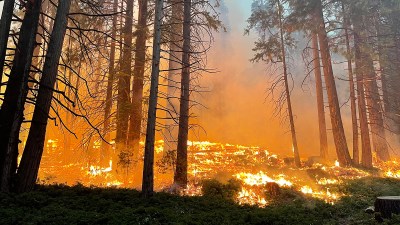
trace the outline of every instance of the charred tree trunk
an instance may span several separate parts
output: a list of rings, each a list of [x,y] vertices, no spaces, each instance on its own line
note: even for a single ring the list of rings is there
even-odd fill
[[[9,34],[14,8],[15,0],[5,0],[4,2],[2,14],[0,24],[0,89],[2,85],[2,80],[4,69],[3,71],[5,61]]]
[[[136,48],[135,58],[134,73],[133,71],[134,77],[132,85],[132,105],[128,138],[129,147],[133,148],[134,154],[137,155],[139,154],[139,144],[141,136],[142,121],[143,115],[143,97],[144,77],[146,61],[146,52],[147,30],[148,5],[148,1],[144,0],[139,0],[139,14],[137,35],[135,44]]]
[[[50,39],[49,45],[45,61],[36,104],[33,116],[31,128],[28,137],[26,145],[21,161],[17,176],[17,192],[24,192],[32,190],[35,184],[38,172],[43,151],[46,132],[46,128],[53,95],[53,92],[58,72],[58,66],[67,25],[67,16],[70,8],[71,0],[62,0],[59,3],[52,33]]]
[[[19,135],[20,128],[23,120],[23,112],[28,90],[28,80],[29,78],[33,52],[35,47],[35,40],[38,24],[42,0],[37,0],[27,3],[25,15],[21,26],[19,38],[13,64],[3,102],[0,112],[0,143],[1,187],[2,191],[8,191],[10,187],[10,182],[11,176],[15,173],[17,166]]]
[[[103,133],[105,134],[105,140],[110,141],[110,120],[111,112],[113,104],[113,90],[115,75],[115,65],[116,43],[117,15],[113,15],[113,19],[112,24],[110,54],[110,59],[108,71],[108,76],[106,94],[104,114],[104,129]],[[102,147],[101,160],[103,166],[110,157],[110,148],[109,144],[105,143],[103,149]],[[113,5],[113,13],[116,13],[118,10],[118,0],[114,0]]]
[[[352,65],[352,54],[350,44],[350,40],[348,32],[348,30],[351,26],[349,18],[345,16],[344,19],[346,47],[347,61],[348,72],[349,78],[350,92],[351,110],[352,120],[353,142],[353,163],[356,165],[360,164],[359,163],[359,139],[357,114],[357,110],[356,95],[355,90],[354,77]],[[344,14],[346,14],[345,6],[344,5],[342,1],[342,10]]]
[[[148,116],[148,120],[146,134],[145,150],[144,161],[143,176],[142,187],[142,191],[145,197],[149,197],[153,195],[154,187],[154,147],[155,139],[156,119],[158,96],[159,75],[160,69],[161,36],[161,30],[163,14],[163,0],[156,0],[155,5],[154,33],[153,40],[153,51],[152,66],[151,81],[150,94]]]
[[[320,150],[320,157],[326,160],[328,156],[328,145],[326,125],[325,114],[324,99],[323,90],[322,75],[321,70],[319,50],[318,40],[318,36],[316,33],[312,33],[312,40],[314,60],[314,69],[316,84],[317,105],[318,109],[319,128]]]
[[[190,89],[190,71],[191,67],[190,62],[191,32],[191,0],[184,0],[184,11],[183,34],[182,64],[183,66],[182,71],[181,86],[180,109],[179,125],[178,138],[177,153],[176,170],[174,178],[174,182],[183,188],[186,188],[188,183],[187,174],[188,163],[187,160],[187,146],[189,127],[189,119]]]
[[[358,32],[358,22],[357,18],[353,18],[354,30],[354,44],[355,54],[356,74],[357,86],[358,100],[358,104],[360,124],[362,150],[361,164],[366,167],[372,167],[372,156],[370,138],[369,131],[367,114],[364,82],[364,78],[362,64],[362,60],[360,44],[361,40],[360,36]]]
[[[333,134],[338,160],[342,166],[348,166],[352,164],[352,161],[349,153],[342,120],[341,115],[340,108],[334,76],[332,66],[329,44],[329,40],[326,32],[321,0],[317,0],[316,17],[318,21],[318,32],[321,55],[324,70],[325,82],[327,90],[331,121]]]
[[[167,120],[166,121],[164,133],[164,155],[166,155],[172,151],[176,151],[177,147],[177,141],[179,126],[177,129],[177,118],[179,114],[179,94],[180,74],[182,70],[182,47],[183,17],[183,0],[169,0],[172,8],[171,17],[171,25],[169,49],[169,69],[168,74],[167,101],[166,110],[167,108],[166,116]]]
[[[129,119],[129,114],[131,106],[130,99],[130,82],[132,73],[131,69],[132,53],[133,27],[133,10],[134,0],[128,0],[127,3],[126,10],[125,25],[123,33],[124,41],[123,39],[122,54],[122,58],[120,62],[120,71],[118,74],[118,90],[117,113],[117,127],[116,142],[118,150],[125,150],[127,142],[128,127]]]

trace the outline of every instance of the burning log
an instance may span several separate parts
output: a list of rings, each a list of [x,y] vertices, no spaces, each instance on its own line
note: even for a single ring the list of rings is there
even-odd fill
[[[273,182],[268,182],[266,185],[266,191],[267,193],[270,197],[274,198],[280,195],[280,187],[277,183]]]
[[[391,218],[392,214],[392,213],[399,214],[400,212],[400,196],[382,196],[377,198],[375,202],[375,212],[380,212],[382,217],[385,218]]]

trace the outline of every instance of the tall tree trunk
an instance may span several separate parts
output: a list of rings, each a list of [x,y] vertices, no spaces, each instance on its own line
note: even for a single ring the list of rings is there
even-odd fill
[[[370,138],[368,123],[366,104],[365,94],[364,87],[365,89],[364,82],[364,74],[362,66],[361,45],[360,47],[361,38],[359,34],[359,22],[357,18],[353,18],[354,32],[354,46],[355,52],[356,74],[357,85],[358,101],[359,115],[360,123],[361,139],[362,149],[362,153],[361,164],[368,168],[372,167],[372,156]]]
[[[155,5],[154,33],[153,40],[153,52],[152,65],[151,82],[149,103],[148,116],[147,128],[146,133],[145,152],[144,159],[143,178],[142,183],[142,190],[145,197],[149,197],[153,195],[154,185],[154,149],[156,125],[156,119],[158,96],[159,75],[160,69],[161,36],[161,31],[163,12],[163,0],[156,0]]]
[[[71,0],[64,0],[59,2],[53,29],[50,39],[49,45],[45,61],[36,104],[33,116],[31,128],[28,137],[24,153],[23,154],[17,176],[18,181],[17,192],[23,192],[32,190],[35,184],[38,172],[43,151],[49,113],[53,96],[53,88],[54,88],[58,72],[58,66],[67,25],[67,16],[70,8]]]
[[[351,110],[352,120],[353,142],[353,163],[356,165],[360,164],[359,163],[359,143],[358,130],[357,111],[357,107],[355,90],[354,79],[352,64],[352,54],[350,45],[350,41],[349,37],[348,30],[351,26],[349,18],[346,16],[346,12],[345,7],[343,1],[342,3],[342,11],[345,16],[344,17],[344,25],[346,45],[347,63],[349,79],[350,91]]]
[[[386,121],[391,132],[397,136],[397,141],[400,141],[400,96],[398,93],[400,89],[400,26],[399,28],[400,18],[399,3],[395,1],[380,1],[382,9],[376,23],[377,33],[379,44],[379,56],[382,78],[382,83],[384,106]],[[380,18],[386,18],[383,20]]]
[[[146,52],[147,30],[148,4],[148,1],[144,0],[139,0],[139,11],[138,26],[136,42],[135,44],[136,48],[135,58],[134,73],[134,77],[132,85],[132,107],[130,121],[130,127],[128,137],[129,148],[130,146],[132,148],[136,157],[139,153],[139,145],[141,134],[143,111],[142,105],[143,101],[143,96],[144,76],[146,60]]]
[[[182,70],[181,87],[180,108],[179,127],[178,134],[177,153],[176,170],[174,178],[174,182],[181,187],[186,188],[188,183],[187,174],[188,165],[187,158],[187,146],[189,127],[189,119],[190,89],[190,71],[191,67],[190,62],[191,34],[191,0],[184,0],[184,11],[183,34],[182,64],[183,66]]]
[[[327,90],[331,121],[334,140],[339,163],[343,166],[349,166],[353,163],[349,153],[342,120],[341,115],[335,80],[333,73],[332,64],[329,45],[329,41],[325,27],[325,25],[321,0],[317,0],[316,17],[318,21],[318,32],[321,55],[324,70],[325,82]]]
[[[115,65],[116,43],[117,15],[113,15],[112,24],[110,54],[110,59],[108,71],[108,77],[106,95],[105,103],[104,118],[104,129],[103,133],[105,134],[105,140],[110,141],[110,118],[113,102],[113,89],[115,74]],[[105,143],[102,149],[101,156],[101,162],[103,166],[110,157],[110,148],[109,144]],[[114,0],[113,5],[113,13],[116,13],[118,10],[118,0]]]
[[[312,40],[314,60],[314,69],[316,84],[317,105],[318,109],[319,128],[320,148],[320,155],[323,159],[327,159],[328,157],[328,145],[326,125],[325,114],[324,98],[323,91],[322,77],[319,52],[318,37],[317,33],[313,33],[312,36]]]
[[[177,147],[177,140],[179,127],[177,127],[177,118],[179,114],[179,92],[180,74],[182,70],[182,66],[181,62],[182,58],[183,22],[183,0],[170,0],[170,4],[172,8],[171,13],[171,18],[170,23],[171,29],[169,37],[170,37],[169,50],[169,69],[168,74],[167,101],[166,110],[167,108],[166,117],[167,119],[165,124],[164,135],[164,155],[166,155],[172,151],[176,151]]]
[[[390,157],[386,140],[385,135],[385,130],[384,126],[381,101],[373,60],[370,51],[372,50],[368,41],[370,34],[368,30],[367,25],[373,23],[368,17],[370,17],[366,15],[355,15],[356,22],[355,27],[358,32],[359,38],[361,62],[362,69],[364,76],[364,80],[367,104],[367,108],[369,116],[369,120],[372,134],[372,142],[375,150],[377,154],[379,160],[384,161],[389,161]]]
[[[27,96],[28,82],[33,53],[35,46],[35,40],[38,24],[42,0],[37,0],[27,3],[25,15],[21,26],[19,38],[13,64],[3,102],[0,112],[0,141],[1,189],[4,191],[8,191],[10,187],[10,179],[17,167],[19,132],[23,119],[23,113],[25,101]]]
[[[118,91],[117,114],[117,127],[116,142],[118,150],[125,150],[127,141],[128,127],[130,110],[131,106],[130,99],[130,83],[132,72],[131,64],[132,58],[132,51],[133,29],[133,12],[134,0],[128,0],[126,6],[125,27],[123,33],[124,41],[123,39],[122,54],[122,58],[120,62],[120,71],[118,74]]]
[[[385,136],[385,131],[382,112],[381,99],[380,99],[376,76],[373,65],[373,61],[370,55],[368,53],[363,55],[363,66],[366,70],[366,76],[367,80],[365,81],[366,85],[366,96],[369,115],[370,125],[371,123],[372,139],[375,151],[376,151],[378,159],[385,162],[390,160],[390,156],[389,154],[388,147]]]
[[[278,4],[279,20],[280,40],[280,45],[282,57],[283,71],[284,80],[285,86],[285,91],[287,106],[289,120],[292,139],[293,151],[295,164],[297,167],[301,167],[301,162],[300,157],[297,140],[296,131],[295,127],[293,114],[291,100],[291,95],[289,85],[288,73],[287,69],[286,54],[285,46],[283,29],[282,20],[282,13],[281,11],[283,6],[282,6],[280,1],[277,1]]]
[[[2,83],[2,79],[4,70],[3,70],[6,57],[6,53],[7,47],[10,28],[11,25],[14,8],[15,0],[5,0],[3,5],[3,9],[0,24],[0,91],[1,89]]]

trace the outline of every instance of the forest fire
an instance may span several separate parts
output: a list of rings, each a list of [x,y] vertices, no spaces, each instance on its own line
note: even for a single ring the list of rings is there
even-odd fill
[[[400,165],[397,161],[376,165],[381,171],[380,175],[350,167],[340,167],[336,161],[330,167],[317,164],[310,167],[296,168],[291,163],[287,164],[281,157],[259,147],[254,146],[248,147],[244,146],[218,143],[189,141],[189,184],[186,190],[181,190],[180,194],[190,196],[202,195],[202,180],[216,179],[222,182],[233,179],[241,183],[241,190],[237,193],[236,201],[240,204],[246,204],[262,206],[268,205],[271,197],[267,186],[274,183],[281,189],[287,189],[333,204],[345,195],[330,188],[349,180],[358,179],[369,176],[381,176],[395,178],[400,178]],[[72,185],[78,182],[88,186],[121,187],[131,187],[138,188],[133,177],[126,178],[116,174],[116,164],[110,159],[108,167],[89,165],[85,166],[84,162],[77,162],[56,167],[51,160],[53,156],[57,156],[57,142],[50,141],[48,147],[52,149],[45,155],[39,175],[40,181],[46,184],[57,183],[65,183]],[[169,171],[158,171],[156,177],[166,177],[155,188],[160,191],[165,190],[171,185],[172,176]],[[157,159],[163,156],[164,141],[157,141],[155,146]],[[94,149],[99,149],[95,144]]]

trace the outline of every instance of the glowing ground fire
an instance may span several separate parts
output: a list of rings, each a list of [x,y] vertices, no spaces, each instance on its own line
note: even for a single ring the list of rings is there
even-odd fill
[[[337,161],[330,166],[324,166],[320,164],[315,164],[310,167],[296,168],[286,159],[255,146],[250,147],[238,145],[204,142],[195,142],[189,141],[189,184],[186,190],[179,192],[183,195],[193,196],[202,194],[202,181],[208,179],[216,179],[223,182],[233,179],[239,180],[242,186],[235,200],[240,204],[246,204],[264,206],[268,205],[270,197],[266,187],[270,184],[276,184],[279,188],[291,190],[310,197],[320,199],[328,203],[333,204],[344,195],[335,189],[334,186],[348,180],[358,179],[369,176],[378,176],[396,178],[400,178],[400,163],[393,161],[383,164],[375,163],[381,172],[373,174],[356,168],[342,168]],[[87,186],[139,188],[140,178],[131,176],[129,171],[117,171],[118,164],[110,160],[107,168],[91,164],[95,162],[81,161],[86,157],[78,157],[72,164],[61,161],[54,163],[54,159],[59,154],[56,140],[48,140],[47,146],[50,150],[46,151],[39,174],[39,181],[44,184],[61,183],[72,185],[79,183]],[[172,180],[171,169],[156,169],[155,175],[160,182],[155,184],[158,191],[166,191],[170,190]],[[162,161],[164,141],[156,141],[156,160]],[[94,145],[93,150],[99,149],[99,145]],[[140,168],[141,164],[137,162],[136,169]],[[159,162],[155,167],[160,167]]]

